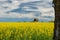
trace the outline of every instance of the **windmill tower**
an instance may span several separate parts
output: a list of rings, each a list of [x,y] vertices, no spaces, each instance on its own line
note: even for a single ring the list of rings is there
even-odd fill
[[[54,35],[53,39],[56,40],[60,40],[60,0],[53,0],[53,2],[55,6],[54,5],[55,13],[55,22],[54,31]]]

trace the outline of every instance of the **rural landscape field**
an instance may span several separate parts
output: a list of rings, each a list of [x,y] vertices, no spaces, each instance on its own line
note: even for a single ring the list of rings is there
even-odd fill
[[[53,36],[54,24],[53,22],[0,22],[0,40],[53,40]]]

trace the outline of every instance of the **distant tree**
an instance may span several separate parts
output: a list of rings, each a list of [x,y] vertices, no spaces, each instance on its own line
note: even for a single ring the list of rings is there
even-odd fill
[[[34,22],[38,22],[38,18],[34,18]]]

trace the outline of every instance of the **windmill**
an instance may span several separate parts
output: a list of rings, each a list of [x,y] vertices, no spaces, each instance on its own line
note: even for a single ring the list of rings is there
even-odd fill
[[[55,6],[54,5],[55,13],[55,22],[54,31],[54,35],[53,40],[60,40],[60,0],[53,0],[53,2]]]

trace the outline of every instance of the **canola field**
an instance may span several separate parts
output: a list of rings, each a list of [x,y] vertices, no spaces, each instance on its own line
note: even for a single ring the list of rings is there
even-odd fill
[[[53,36],[54,28],[54,23],[52,22],[0,22],[0,40],[53,40]]]

